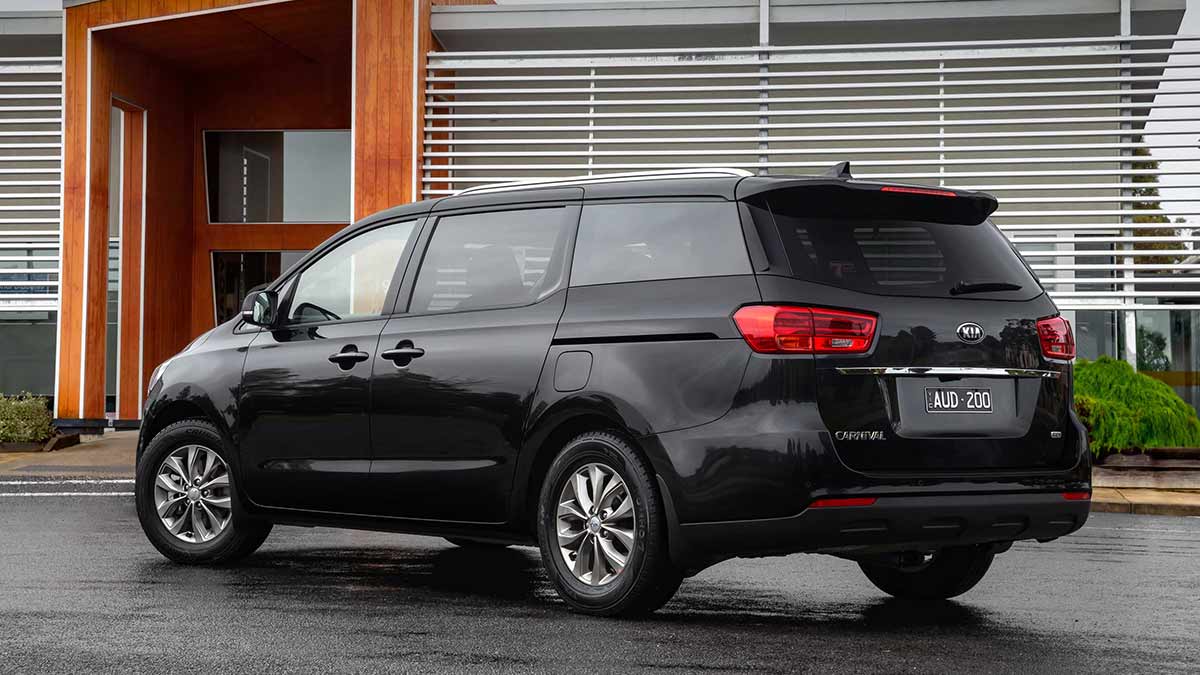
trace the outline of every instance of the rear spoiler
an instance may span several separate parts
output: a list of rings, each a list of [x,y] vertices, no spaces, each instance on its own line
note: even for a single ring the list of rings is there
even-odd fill
[[[805,176],[747,177],[737,183],[735,195],[738,201],[760,202],[784,199],[803,202],[805,213],[814,217],[884,218],[952,224],[973,225],[981,223],[998,208],[998,200],[989,193],[928,186],[855,180],[850,173],[849,162],[841,162],[821,176]]]

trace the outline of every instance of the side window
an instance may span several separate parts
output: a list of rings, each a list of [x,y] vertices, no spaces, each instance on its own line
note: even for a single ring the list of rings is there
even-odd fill
[[[419,313],[477,309],[528,304],[557,284],[559,275],[553,271],[559,262],[569,219],[575,211],[564,206],[446,216],[439,219],[419,270],[409,311]]]
[[[414,228],[415,221],[404,221],[369,230],[339,245],[301,272],[297,280],[288,311],[288,323],[294,324],[360,318],[380,315],[397,265]]]
[[[700,202],[692,203],[656,202],[585,205],[582,214],[571,273],[571,286],[577,286],[653,280],[750,274],[751,268],[744,242],[736,204],[728,202]]]

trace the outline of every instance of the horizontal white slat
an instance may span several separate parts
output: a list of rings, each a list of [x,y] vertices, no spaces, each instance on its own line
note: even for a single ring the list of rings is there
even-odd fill
[[[771,81],[812,78],[897,77],[931,75],[953,80],[956,75],[971,75],[1011,73],[1024,74],[1062,71],[1071,72],[1093,71],[1108,72],[1159,70],[1166,67],[1191,68],[1200,65],[1200,61],[1194,58],[1186,60],[1177,58],[1173,60],[1163,59],[1147,59],[1129,63],[1121,63],[1115,60],[1099,63],[1080,63],[1073,60],[1057,63],[975,66],[936,66],[892,68],[785,70],[777,64],[765,63],[769,68],[767,75]],[[581,71],[570,73],[541,73],[493,71],[482,75],[430,75],[426,82],[437,84],[513,82],[520,86],[535,82],[687,81],[692,80],[760,80],[764,76],[756,70],[747,69],[739,72],[669,72],[647,73],[618,72],[614,73]],[[434,86],[427,89],[427,93],[437,95],[458,93],[460,89]]]
[[[1129,84],[1139,82],[1200,82],[1200,73],[1189,75],[1115,75],[1107,77],[1008,78],[962,80],[946,79],[943,72],[932,70],[929,74],[943,76],[932,80],[913,80],[895,79],[895,74],[885,71],[892,79],[885,81],[827,82],[808,84],[762,84],[738,85],[720,84],[720,92],[818,91],[842,89],[857,91],[906,89],[913,88],[939,89],[986,86],[990,87],[1081,84]],[[714,88],[710,85],[652,85],[637,87],[526,87],[474,89],[457,87],[451,91],[455,97],[454,102],[432,101],[426,105],[452,106],[465,104],[461,96],[503,96],[502,101],[514,96],[573,94],[592,96],[610,94],[644,93],[648,94],[702,92],[712,93]],[[777,80],[781,77],[776,73],[754,73],[756,79]],[[425,89],[425,96],[437,97],[450,93],[443,89]],[[1104,65],[1109,69],[1119,73],[1120,65]],[[837,71],[827,77],[847,77]],[[1185,70],[1200,69],[1200,62]],[[550,105],[549,101],[535,99],[539,104]],[[481,105],[495,104],[495,101],[481,101]],[[1111,95],[1111,89],[1106,89],[1104,95]]]
[[[729,53],[699,62],[672,54],[612,56],[575,56],[546,51],[539,57],[501,57],[482,59],[440,53],[428,61],[428,70],[464,71],[486,69],[524,70],[564,68],[656,68],[666,70],[702,66],[711,68],[757,67],[769,64],[852,63],[877,63],[884,60],[955,62],[981,60],[990,58],[1019,60],[1064,57],[1106,60],[1124,57],[1140,57],[1200,54],[1200,50],[1184,47],[1159,49],[1149,48],[1126,49],[1102,47],[1042,47],[1019,49],[994,46],[956,50],[919,49],[900,49],[878,53],[868,53],[861,50],[829,53],[793,54],[775,54],[764,60],[759,53]]]
[[[664,145],[683,144],[736,143],[760,142],[762,138],[751,134],[736,136],[714,136],[600,137],[574,136],[569,137],[497,138],[462,138],[430,139],[427,144],[441,146],[566,145],[576,146],[631,144],[657,144]],[[827,134],[797,135],[771,134],[767,140],[774,144],[789,143],[866,142],[921,140],[938,141],[997,139],[1012,139],[1012,131],[994,132],[952,132],[896,134],[853,134],[831,135]],[[1111,128],[1037,131],[1029,130],[1021,131],[1020,138],[1108,137],[1130,137],[1129,129]],[[1155,137],[1168,136],[1194,136],[1195,132],[1156,133]],[[591,131],[610,131],[611,127],[585,127]],[[478,131],[492,131],[487,126]],[[465,128],[457,128],[456,132],[464,132]]]
[[[716,149],[690,148],[686,149],[608,150],[527,150],[523,152],[513,150],[495,151],[425,151],[425,157],[638,157],[703,155],[717,157],[733,156],[750,154],[766,156],[779,155],[833,155],[846,152],[846,148],[828,147],[777,147],[763,149],[749,146],[761,143],[763,139],[742,139],[748,147],[733,149]],[[1153,143],[1108,143],[984,145],[958,146],[950,145],[854,147],[853,152],[860,155],[887,154],[1023,152],[1078,151],[1082,150],[1193,149],[1197,147],[1196,140],[1189,142]],[[1111,160],[1113,154],[1104,155]],[[774,139],[767,140],[775,144]]]
[[[972,40],[944,40],[940,41],[775,45],[674,48],[637,48],[615,49],[600,48],[567,50],[455,51],[430,51],[427,58],[433,59],[447,56],[459,58],[479,58],[560,55],[593,55],[610,56],[646,54],[673,55],[751,53],[798,53],[832,51],[836,52],[855,51],[859,52],[888,51],[903,49],[977,49],[983,45],[995,47],[1044,47],[1048,45],[1136,45],[1167,41],[1178,43],[1200,42],[1200,35],[1184,34],[1157,34],[1153,35],[1122,35],[1001,39],[984,41]]]
[[[517,126],[507,125],[425,126],[425,132],[431,134],[452,132],[459,133],[515,133],[648,131],[653,132],[672,131],[738,130],[809,129],[821,130],[839,128],[934,127],[942,128],[965,126],[980,127],[1005,125],[1018,127],[1073,124],[1095,125],[1104,124],[1138,124],[1151,121],[1151,115],[1093,116],[1061,116],[982,118],[958,119],[940,119],[936,107],[927,111],[934,113],[929,119],[847,121],[834,118],[812,122],[777,122],[686,124],[601,124],[549,125],[533,124]],[[1200,121],[1200,116],[1193,115],[1153,116],[1154,121],[1164,123],[1184,123]],[[436,139],[427,139],[427,143],[436,144]],[[745,116],[754,116],[757,112],[746,112]]]
[[[534,106],[551,108],[572,107],[687,106],[712,106],[779,105],[825,103],[863,103],[924,101],[937,102],[992,100],[996,99],[1011,100],[1061,98],[1101,98],[1121,95],[1120,90],[1109,88],[1088,90],[1010,91],[955,93],[936,93],[880,94],[861,96],[750,97],[690,98],[596,99],[583,98],[539,100],[525,98],[455,101],[430,100],[425,104],[429,108],[474,108],[523,107]],[[1200,93],[1197,88],[1182,89],[1130,91],[1130,94],[1140,96],[1163,95],[1188,95]],[[948,107],[945,113],[962,111],[962,106]],[[921,108],[921,112],[927,112],[928,108]],[[601,113],[588,113],[598,117]],[[781,111],[771,110],[773,115]],[[925,88],[938,88],[934,85]]]

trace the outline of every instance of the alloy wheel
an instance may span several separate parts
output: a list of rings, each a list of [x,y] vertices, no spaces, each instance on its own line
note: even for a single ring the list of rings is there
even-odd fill
[[[623,572],[636,547],[636,519],[633,499],[623,478],[612,468],[604,464],[590,463],[573,472],[563,487],[557,508],[556,523],[558,546],[564,561],[578,580],[591,586],[601,586],[612,582]]]
[[[202,445],[186,445],[172,452],[161,463],[155,478],[154,489],[154,503],[160,521],[172,535],[187,543],[205,543],[214,539],[228,527],[231,517],[230,477],[227,465],[215,451]]]

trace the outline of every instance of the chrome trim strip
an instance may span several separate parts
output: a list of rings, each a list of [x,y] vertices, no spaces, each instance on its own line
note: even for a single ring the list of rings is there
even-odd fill
[[[1014,368],[954,367],[924,367],[908,366],[906,367],[861,367],[837,368],[837,373],[849,375],[882,375],[905,376],[956,376],[979,377],[1024,377],[1058,379],[1061,375],[1060,371],[1049,370]]]

